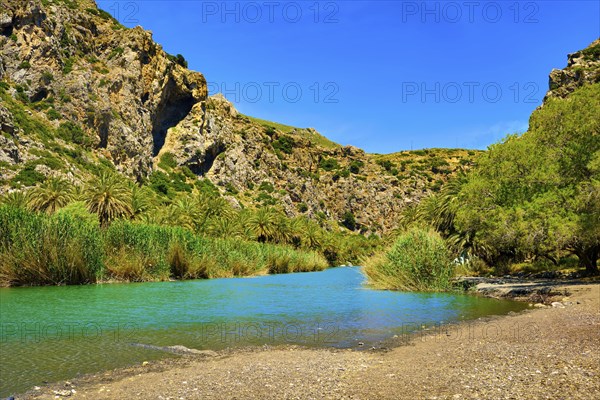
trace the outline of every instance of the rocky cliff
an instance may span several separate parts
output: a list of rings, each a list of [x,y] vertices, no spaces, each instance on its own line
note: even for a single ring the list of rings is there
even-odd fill
[[[0,192],[34,185],[50,175],[61,175],[78,182],[102,168],[112,168],[141,183],[160,176],[171,181],[183,181],[182,190],[201,190],[199,183],[208,180],[232,203],[239,207],[280,206],[289,216],[301,214],[323,220],[345,221],[350,229],[378,232],[394,227],[399,214],[405,206],[438,189],[456,170],[467,168],[476,152],[457,150],[431,150],[399,153],[392,156],[371,155],[351,146],[341,146],[326,139],[313,129],[301,129],[259,120],[241,114],[222,96],[208,97],[206,81],[201,73],[188,70],[182,57],[171,56],[152,40],[152,34],[139,27],[128,30],[89,0],[0,0],[0,170]]]
[[[549,78],[549,89],[544,100],[553,97],[566,97],[576,89],[581,86],[600,82],[600,39],[597,39],[585,49],[568,55],[568,60],[567,67],[563,69],[555,69],[551,71]]]
[[[36,1],[2,0],[0,19],[1,40],[0,77],[12,86],[8,91],[14,98],[16,93],[26,103],[42,105],[37,111],[44,111],[51,125],[58,127],[61,120],[73,121],[81,125],[94,149],[100,150],[123,171],[135,175],[147,175],[152,167],[152,157],[162,146],[168,128],[177,124],[191,109],[194,104],[204,101],[207,95],[206,81],[202,75],[188,70],[179,65],[153,41],[151,33],[140,28],[125,29],[109,15],[99,10],[93,1],[46,1],[42,3]],[[18,158],[26,159],[28,155],[24,154]]]

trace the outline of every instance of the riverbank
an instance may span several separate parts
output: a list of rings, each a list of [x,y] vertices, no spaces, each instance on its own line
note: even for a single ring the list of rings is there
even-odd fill
[[[257,398],[318,398],[471,399],[536,399],[553,398],[588,399],[600,396],[600,283],[583,283],[578,284],[555,285],[555,290],[570,293],[569,297],[560,299],[561,306],[536,307],[522,313],[476,320],[415,335],[410,338],[396,337],[389,348],[363,351],[267,347],[187,356],[94,375],[37,389],[16,398],[31,399],[52,399],[56,398],[91,399],[138,398],[142,399]]]

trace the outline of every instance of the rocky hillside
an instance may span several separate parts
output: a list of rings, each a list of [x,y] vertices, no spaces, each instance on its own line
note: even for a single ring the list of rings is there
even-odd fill
[[[242,115],[222,96],[208,97],[206,80],[201,73],[188,70],[183,57],[169,55],[152,40],[152,33],[138,27],[129,30],[97,7],[93,0],[0,0],[0,193],[33,186],[52,175],[60,175],[77,182],[83,180],[105,168],[114,169],[138,182],[147,184],[170,200],[176,198],[178,193],[215,188],[232,203],[240,207],[279,206],[290,216],[304,214],[314,219],[338,221],[351,230],[381,232],[394,227],[398,216],[405,206],[440,188],[452,173],[469,166],[476,155],[474,151],[433,149],[387,155],[372,155],[351,146],[342,146],[328,140],[313,129],[300,129]]]
[[[585,49],[568,55],[568,60],[567,67],[561,70],[557,69],[552,70],[549,77],[549,89],[544,100],[551,97],[566,97],[576,89],[586,84],[591,84],[600,82],[600,39],[597,39]]]

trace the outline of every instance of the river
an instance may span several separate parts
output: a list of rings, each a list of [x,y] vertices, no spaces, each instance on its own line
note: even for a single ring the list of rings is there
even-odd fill
[[[522,310],[526,304],[464,295],[411,293],[371,290],[364,286],[364,278],[359,267],[344,267],[318,272],[242,278],[152,283],[0,289],[0,398],[25,391],[37,385],[156,359],[176,356],[171,353],[139,345],[164,346],[182,345],[190,348],[215,350],[236,346],[291,344],[308,346],[365,348],[394,335],[402,335],[424,326],[432,326]]]

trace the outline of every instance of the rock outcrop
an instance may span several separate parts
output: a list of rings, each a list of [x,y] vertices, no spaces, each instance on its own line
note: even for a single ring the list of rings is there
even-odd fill
[[[597,39],[585,49],[568,55],[568,60],[567,67],[561,70],[557,69],[552,70],[549,77],[549,90],[543,100],[553,97],[566,97],[576,89],[586,84],[600,83],[600,39]]]
[[[32,103],[48,102],[57,117],[52,125],[58,126],[58,120],[65,119],[79,122],[92,140],[92,146],[97,149],[106,149],[104,153],[125,173],[139,177],[149,174],[152,166],[152,158],[162,146],[167,129],[185,117],[193,105],[207,99],[207,86],[203,75],[180,66],[152,40],[152,34],[140,28],[126,29],[106,13],[99,10],[93,1],[80,1],[72,8],[61,2],[50,2],[47,7],[36,1],[2,0],[0,28],[4,37],[0,37],[2,78],[19,88],[21,95]]]

